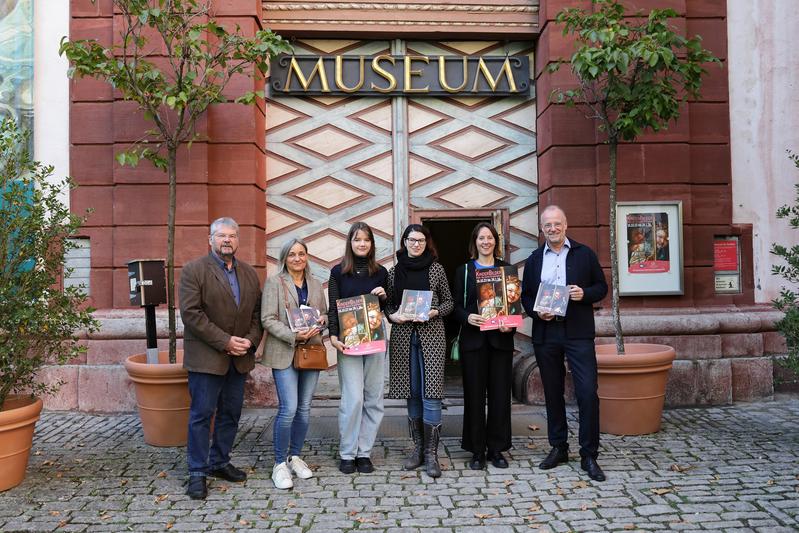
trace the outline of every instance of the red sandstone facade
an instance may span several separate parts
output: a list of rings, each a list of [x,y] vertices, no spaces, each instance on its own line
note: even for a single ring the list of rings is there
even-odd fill
[[[773,330],[774,313],[754,305],[750,226],[732,225],[729,115],[726,58],[726,0],[631,0],[636,8],[671,7],[681,15],[674,23],[691,34],[702,34],[705,46],[722,60],[721,67],[711,65],[699,100],[688,102],[679,121],[663,133],[643,135],[637,143],[625,143],[619,149],[619,200],[683,200],[684,296],[623,297],[623,310],[635,311],[627,327],[630,340],[645,339],[672,343],[679,351],[666,400],[672,405],[713,404],[771,396],[773,389],[771,353],[785,353],[781,338]],[[432,39],[528,39],[536,42],[538,192],[540,205],[560,204],[569,215],[570,235],[596,249],[604,267],[609,267],[607,177],[607,151],[594,126],[578,111],[548,102],[551,89],[573,84],[567,68],[551,75],[545,68],[550,62],[571,55],[571,44],[552,19],[565,6],[590,5],[589,0],[506,0],[502,13],[482,16],[480,8],[497,4],[472,0],[428,2],[439,10],[392,10],[385,0],[370,2],[371,8],[357,13],[316,1],[213,0],[218,18],[251,34],[269,20],[268,26],[286,36],[377,38],[410,37]],[[71,173],[80,186],[72,195],[73,210],[95,209],[82,233],[91,239],[91,302],[103,321],[104,330],[90,340],[86,361],[48,370],[68,383],[61,395],[51,400],[49,407],[101,411],[133,408],[132,392],[120,363],[128,355],[143,350],[143,321],[129,309],[126,262],[137,257],[165,256],[167,187],[165,174],[144,164],[135,170],[115,164],[113,155],[149,128],[132,104],[120,100],[107,85],[89,80],[74,81],[71,91]],[[218,216],[233,215],[241,225],[241,258],[266,272],[266,163],[265,130],[269,119],[264,105],[248,107],[231,103],[215,106],[199,126],[204,139],[179,155],[176,265],[207,252],[207,224]],[[731,297],[714,294],[712,241],[715,234],[741,236],[743,293]],[[71,0],[71,38],[96,38],[109,45],[117,32],[111,0]],[[536,377],[517,360],[517,395],[530,401],[541,399]],[[259,370],[249,388],[251,405],[268,404],[274,400],[267,375]],[[600,311],[600,334],[610,336],[609,323]],[[472,6],[472,11],[455,9],[462,4]],[[244,88],[230,87],[233,95]]]

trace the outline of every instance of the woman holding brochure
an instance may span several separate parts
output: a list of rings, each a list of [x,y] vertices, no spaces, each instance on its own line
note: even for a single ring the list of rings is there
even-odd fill
[[[485,469],[487,458],[496,468],[508,468],[508,463],[502,453],[511,447],[511,408],[512,364],[515,329],[502,325],[497,329],[481,331],[480,326],[488,320],[478,312],[478,300],[485,297],[477,291],[477,271],[502,266],[511,266],[498,258],[498,233],[492,224],[481,222],[474,227],[469,242],[469,253],[471,260],[457,269],[453,281],[453,293],[455,302],[454,317],[461,324],[460,339],[460,351],[464,396],[464,410],[462,448],[473,453],[469,466],[473,470]],[[488,418],[486,418],[486,396],[488,401]]]
[[[337,365],[341,396],[338,415],[340,438],[339,454],[340,458],[339,470],[344,474],[369,473],[374,470],[370,455],[383,415],[383,386],[385,362],[385,351],[366,355],[347,355],[342,352],[350,345],[349,339],[360,342],[354,324],[339,323],[337,300],[365,294],[377,295],[382,306],[386,299],[387,269],[376,263],[373,232],[365,222],[355,222],[349,230],[343,260],[331,270],[328,287],[329,303],[328,319],[331,344],[338,350]],[[370,329],[375,330],[382,325],[382,317],[379,309],[368,309],[368,318]],[[356,322],[354,313],[345,313],[343,321]]]
[[[319,370],[296,370],[292,364],[296,344],[323,344],[321,334],[327,319],[327,308],[321,283],[312,277],[307,259],[307,246],[302,240],[291,239],[282,246],[279,258],[280,272],[266,281],[262,297],[261,320],[267,335],[262,364],[271,367],[279,401],[278,412],[273,425],[273,441],[275,457],[272,479],[277,489],[289,489],[293,487],[292,473],[302,479],[309,479],[314,474],[299,456],[309,427],[311,401],[318,381]],[[288,313],[302,305],[318,309],[322,325],[296,332],[289,326]]]
[[[405,398],[407,402],[410,430],[415,448],[403,464],[403,469],[412,470],[426,463],[427,475],[438,478],[441,474],[437,453],[441,424],[441,402],[444,392],[444,368],[446,352],[445,330],[442,318],[451,312],[453,303],[444,269],[437,261],[437,254],[428,229],[418,224],[411,224],[403,231],[400,250],[396,254],[398,263],[389,270],[387,287],[388,293],[386,311],[393,324],[389,343],[390,359],[390,393],[393,398]],[[400,311],[404,290],[432,291],[428,321],[406,319]]]

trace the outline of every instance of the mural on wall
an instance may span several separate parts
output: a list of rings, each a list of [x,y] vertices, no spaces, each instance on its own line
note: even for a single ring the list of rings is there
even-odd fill
[[[33,128],[33,63],[34,59],[33,40],[33,0],[0,0],[0,117],[13,116],[20,125],[30,130]]]

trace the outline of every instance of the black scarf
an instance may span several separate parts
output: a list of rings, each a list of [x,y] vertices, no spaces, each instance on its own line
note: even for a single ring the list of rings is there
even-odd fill
[[[415,257],[410,257],[407,252],[401,250],[396,253],[397,259],[397,263],[395,267],[394,284],[394,294],[397,302],[401,301],[402,296],[404,289],[415,290],[430,290],[429,271],[429,267],[434,261],[432,254],[426,249],[421,256]]]

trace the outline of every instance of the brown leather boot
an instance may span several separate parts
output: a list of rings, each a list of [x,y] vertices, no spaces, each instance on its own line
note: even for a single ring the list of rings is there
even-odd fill
[[[441,476],[441,471],[437,454],[440,434],[441,424],[436,425],[424,424],[424,459],[426,466],[426,473],[433,478],[437,478]]]
[[[409,454],[403,464],[403,470],[414,470],[424,463],[423,423],[421,418],[416,419],[412,418],[408,418],[410,436],[413,439],[414,447],[413,451]]]

